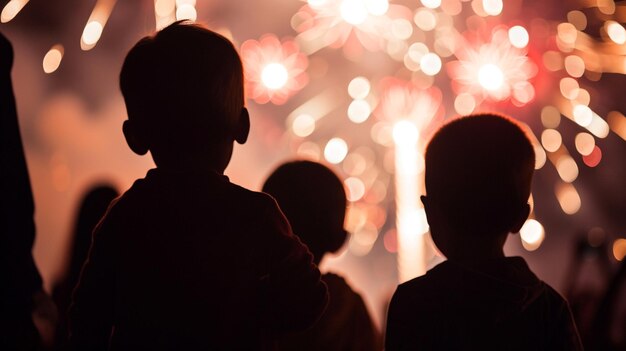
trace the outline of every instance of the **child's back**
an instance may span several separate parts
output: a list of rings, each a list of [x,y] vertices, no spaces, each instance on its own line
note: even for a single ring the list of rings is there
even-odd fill
[[[484,261],[473,266],[446,261],[433,268],[425,275],[398,286],[389,309],[386,339],[387,350],[411,350],[415,349],[438,350],[565,350],[577,349],[580,345],[567,302],[554,290],[535,276],[521,257],[507,257]]]
[[[309,248],[313,254],[315,262],[319,264],[325,255],[339,250],[346,240],[346,233],[343,227],[346,208],[346,197],[342,182],[330,169],[318,163],[307,161],[294,161],[283,164],[274,171],[265,182],[263,190],[276,198],[278,203],[290,222],[295,232]],[[316,324],[306,331],[286,336],[278,344],[281,350],[296,350],[301,351],[312,350],[348,350],[373,351],[382,349],[380,335],[373,324],[362,297],[350,287],[344,278],[336,274],[326,273],[321,277],[328,287],[330,299],[327,309]]]
[[[166,64],[175,56],[188,57],[199,65],[233,59],[240,65],[236,52],[227,40],[201,27],[176,24],[165,29],[154,38],[144,39],[130,52],[122,71],[122,87],[129,113],[124,129],[129,145],[137,154],[151,150],[158,167],[139,180],[112,205],[94,232],[94,241],[75,294],[71,315],[71,343],[75,348],[92,349],[107,347],[119,349],[267,349],[281,333],[308,328],[319,316],[327,303],[327,292],[309,252],[294,235],[275,202],[267,195],[250,191],[231,183],[222,173],[230,158],[233,141],[244,143],[247,136],[247,116],[241,95],[238,110],[226,105],[220,112],[184,108],[178,116],[159,116],[159,111],[149,108],[160,121],[151,121],[149,116],[142,115],[151,102],[165,110],[171,108],[169,100],[160,100],[159,89],[152,98],[156,101],[133,100],[138,92],[129,88],[129,66]],[[200,103],[216,99],[211,93],[212,75],[188,78],[193,82],[188,84],[182,71],[178,73],[182,81],[166,82],[161,90],[195,90],[187,96],[187,104]],[[241,77],[235,77],[234,83],[220,82],[224,90],[240,90]],[[171,53],[157,50],[173,50],[167,36],[188,50]],[[152,53],[141,60],[137,50]],[[214,120],[224,114],[228,117],[221,121]],[[237,112],[228,116],[229,107]],[[145,59],[159,61],[146,64]],[[207,95],[198,94],[203,88]],[[183,65],[178,70],[189,69]]]
[[[476,115],[455,120],[438,131],[429,144],[426,153],[426,196],[422,197],[434,242],[447,259],[424,275],[399,285],[389,307],[386,340],[386,350],[412,350],[417,348],[431,350],[470,349],[542,350],[580,349],[580,341],[566,301],[554,290],[535,276],[521,257],[505,257],[502,250],[508,234],[519,230],[529,214],[528,200],[534,164],[532,145],[518,124],[508,118],[495,115]]]

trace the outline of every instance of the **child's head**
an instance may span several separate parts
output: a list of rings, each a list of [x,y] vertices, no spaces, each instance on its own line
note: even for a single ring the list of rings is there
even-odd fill
[[[528,200],[534,167],[534,151],[530,140],[517,122],[510,118],[492,114],[479,114],[454,120],[441,128],[434,136],[428,145],[425,157],[426,166],[425,181],[427,196],[423,197],[434,241],[446,256],[469,242],[485,245],[496,243],[501,247],[508,232],[517,232],[529,214]]]
[[[249,119],[244,105],[243,70],[239,55],[230,40],[199,25],[176,22],[152,36],[144,37],[129,52],[124,62],[120,76],[120,85],[126,104],[129,119],[124,124],[124,133],[131,149],[138,154],[144,154],[150,150],[157,166],[190,166],[194,163],[209,163],[212,168],[225,168],[231,156],[233,141],[245,143],[249,129]]]
[[[337,251],[346,240],[346,232],[343,227],[346,208],[346,195],[341,180],[329,169],[321,164],[309,161],[292,161],[279,166],[269,177],[263,186],[263,191],[273,196],[276,200],[288,219],[294,231],[309,248],[313,255],[318,264],[326,253]]]

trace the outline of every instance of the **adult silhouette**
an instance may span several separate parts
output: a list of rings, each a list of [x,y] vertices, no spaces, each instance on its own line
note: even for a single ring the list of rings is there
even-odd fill
[[[36,348],[40,341],[32,317],[37,301],[46,300],[42,290],[42,281],[32,255],[32,247],[35,236],[34,211],[34,204],[28,171],[22,144],[11,78],[11,70],[13,62],[13,52],[11,44],[4,35],[0,33],[0,190],[2,194],[2,204],[0,211],[0,349],[13,350],[27,350]]]
[[[106,184],[101,184],[92,187],[85,195],[80,202],[76,216],[72,234],[70,240],[69,260],[63,276],[57,281],[52,290],[52,297],[57,306],[59,313],[59,319],[57,325],[55,340],[55,349],[59,350],[63,350],[67,348],[67,313],[71,300],[71,294],[78,281],[81,269],[86,259],[91,243],[92,234],[95,227],[105,213],[111,202],[113,200],[119,196],[118,191],[110,185]]]

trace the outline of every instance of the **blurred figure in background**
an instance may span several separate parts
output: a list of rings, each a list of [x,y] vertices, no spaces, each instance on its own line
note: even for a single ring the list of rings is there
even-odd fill
[[[294,161],[283,164],[274,171],[265,182],[262,190],[275,198],[288,219],[294,231],[313,253],[315,263],[319,265],[325,255],[339,250],[346,240],[347,234],[343,227],[347,205],[346,196],[342,182],[330,169],[318,163],[307,161]],[[379,333],[373,324],[362,297],[351,289],[344,278],[336,274],[326,273],[322,277],[329,290],[330,301],[327,309],[318,322],[309,330],[287,336],[279,342],[279,350],[382,350],[382,342]]]
[[[622,261],[620,265],[616,265],[611,262],[611,254],[606,233],[601,228],[593,228],[586,235],[582,233],[574,246],[573,262],[569,269],[568,278],[566,284],[566,295],[570,303],[575,321],[579,329],[580,335],[586,350],[626,350],[626,286],[626,261]]]
[[[575,242],[573,259],[566,276],[565,290],[564,294],[568,300],[583,343],[587,345],[590,331],[597,308],[611,278],[612,268],[609,259],[606,234],[598,228],[594,228],[586,235],[582,233]]]
[[[517,233],[528,217],[530,210],[528,202],[535,161],[532,144],[518,122],[508,117],[490,114],[480,114],[453,120],[439,129],[427,146],[425,158],[425,177],[426,195],[422,197],[434,244],[448,260],[427,271],[425,275],[399,285],[390,303],[385,344],[387,351],[402,350],[581,350],[582,346],[567,303],[554,289],[542,281],[531,271],[522,257],[504,257],[503,246],[509,233]]]
[[[42,281],[32,255],[32,248],[35,237],[34,206],[32,191],[19,128],[11,77],[11,71],[13,63],[13,50],[10,42],[0,32],[0,194],[2,194],[2,203],[0,207],[0,350],[32,350],[42,346],[47,346],[51,343],[56,315],[56,310],[50,298],[42,289]]]
[[[68,264],[65,271],[65,275],[54,285],[52,292],[53,299],[57,306],[59,313],[59,317],[55,339],[55,350],[63,350],[68,347],[67,342],[68,331],[67,320],[67,313],[71,300],[71,294],[78,281],[82,267],[87,257],[91,243],[93,230],[105,213],[112,200],[119,196],[119,193],[113,186],[103,184],[92,187],[86,194],[81,201],[77,212],[70,245]]]

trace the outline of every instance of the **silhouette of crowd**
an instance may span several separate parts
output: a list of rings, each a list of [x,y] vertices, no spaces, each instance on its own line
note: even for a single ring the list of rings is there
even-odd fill
[[[78,209],[66,272],[49,297],[45,292],[31,253],[35,236],[33,199],[18,126],[10,75],[13,57],[10,42],[0,35],[1,182],[3,198],[0,232],[1,350],[149,350],[192,349],[221,350],[382,350],[516,350],[582,350],[582,345],[567,301],[535,275],[521,257],[506,257],[502,249],[507,236],[518,231],[529,215],[529,197],[535,162],[534,151],[524,128],[510,117],[487,113],[457,118],[441,127],[429,143],[425,157],[426,194],[422,199],[435,245],[447,259],[424,275],[399,285],[390,303],[384,336],[374,323],[361,295],[339,273],[321,273],[318,266],[327,254],[339,251],[350,234],[344,229],[347,201],[342,181],[329,167],[312,161],[294,160],[281,164],[266,180],[260,193],[234,184],[223,174],[232,157],[234,143],[246,143],[252,121],[245,106],[243,69],[239,55],[230,40],[200,25],[178,22],[138,41],[125,58],[119,77],[128,116],[122,127],[129,148],[138,155],[149,153],[157,166],[120,195],[114,187],[102,183],[89,190]],[[605,314],[617,301],[614,291],[601,306]],[[593,332],[603,333],[601,324]]]

